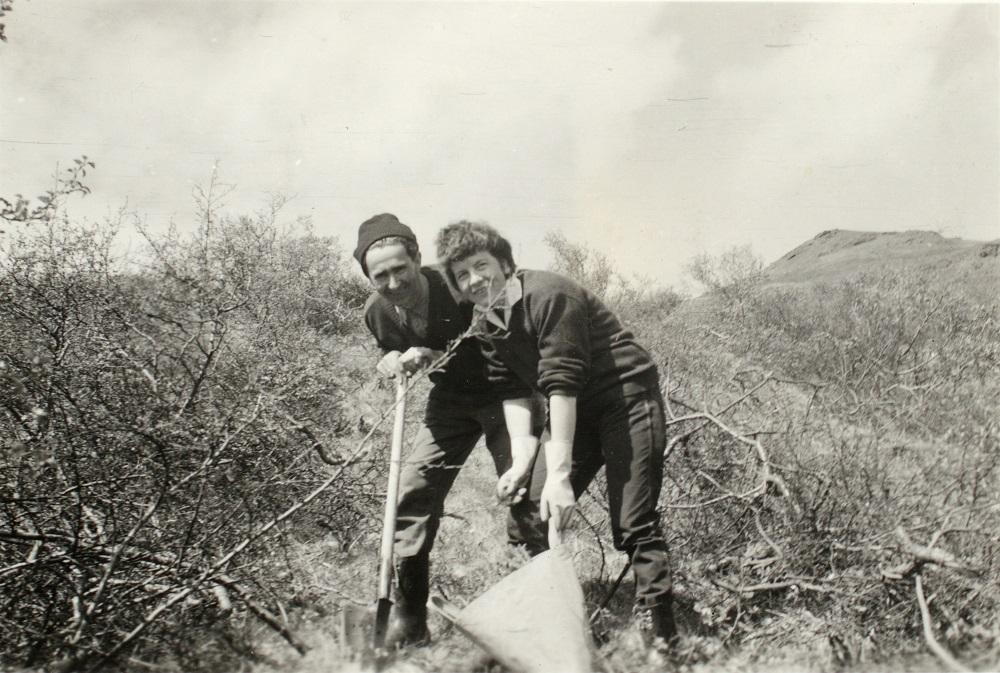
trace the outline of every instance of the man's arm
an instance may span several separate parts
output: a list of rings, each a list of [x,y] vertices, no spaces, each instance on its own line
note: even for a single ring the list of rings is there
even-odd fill
[[[390,377],[400,374],[411,374],[431,364],[441,356],[443,352],[424,347],[413,346],[398,328],[394,308],[378,295],[374,294],[367,300],[364,311],[365,324],[384,354],[376,366],[376,370],[383,376]]]

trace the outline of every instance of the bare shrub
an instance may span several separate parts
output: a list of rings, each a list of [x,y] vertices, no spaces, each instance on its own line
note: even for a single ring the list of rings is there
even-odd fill
[[[599,296],[604,296],[609,290],[615,275],[611,264],[605,255],[582,244],[571,242],[562,232],[552,231],[545,234],[544,241],[553,255],[552,270],[574,279]]]
[[[827,655],[842,666],[893,660],[923,640],[932,652],[932,634],[972,665],[981,664],[1000,644],[995,608],[998,601],[998,491],[983,486],[997,483],[1000,440],[994,410],[1000,383],[997,346],[1000,326],[994,311],[969,302],[958,288],[941,287],[913,272],[863,277],[837,285],[730,293],[709,312],[668,320],[652,348],[663,357],[673,433],[663,504],[679,568],[678,590],[688,594],[701,620],[729,638],[758,641],[767,617],[804,610],[825,620],[831,633]],[[927,611],[920,609],[919,581],[936,596]]]
[[[349,540],[377,521],[376,463],[342,464],[345,441],[360,441],[350,397],[367,380],[349,358],[360,287],[331,241],[313,236],[302,222],[290,229],[278,226],[278,205],[248,218],[222,218],[210,198],[201,202],[200,229],[192,236],[148,236],[152,251],[142,271],[125,270],[110,255],[115,226],[83,226],[55,216],[34,222],[4,238],[0,271],[0,372],[0,426],[4,443],[0,471],[0,585],[5,607],[0,613],[0,651],[5,666],[31,666],[59,661],[72,670],[126,666],[128,661],[173,659],[184,670],[218,667],[229,656],[248,656],[254,650],[239,627],[246,616],[269,626],[299,650],[304,648],[283,616],[286,604],[296,601],[292,566],[285,554],[291,540],[332,533]],[[313,514],[292,530],[282,523],[310,500]]]
[[[551,269],[575,280],[599,297],[617,311],[637,311],[640,306],[647,312],[652,308],[661,314],[674,308],[680,303],[681,297],[671,289],[658,287],[648,278],[628,278],[617,272],[605,254],[585,244],[571,241],[560,231],[551,231],[546,234],[544,240],[552,255]]]
[[[712,255],[705,253],[695,256],[686,266],[686,273],[706,291],[719,294],[724,298],[731,301],[738,301],[746,299],[754,288],[760,284],[763,279],[763,263],[749,245],[731,247],[719,255]]]

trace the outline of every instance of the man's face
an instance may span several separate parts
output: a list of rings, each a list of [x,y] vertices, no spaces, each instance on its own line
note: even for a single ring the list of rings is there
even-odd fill
[[[490,253],[484,251],[472,255],[460,261],[452,263],[450,267],[459,290],[467,300],[471,301],[484,308],[496,305],[497,298],[503,293],[506,281],[506,266]]]
[[[365,259],[369,279],[376,291],[393,304],[406,309],[413,309],[421,298],[420,273],[420,257],[418,252],[416,259],[411,259],[402,243],[395,243],[381,247],[372,247],[366,252]]]

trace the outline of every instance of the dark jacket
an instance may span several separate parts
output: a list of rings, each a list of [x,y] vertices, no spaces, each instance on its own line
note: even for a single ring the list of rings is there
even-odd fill
[[[527,396],[533,387],[548,397],[555,394],[574,396],[583,404],[597,403],[606,395],[617,397],[642,392],[658,384],[656,367],[649,353],[643,349],[599,298],[574,281],[557,274],[545,271],[519,270],[515,273],[522,283],[522,297],[511,309],[507,330],[484,321],[477,325],[490,379],[503,399]]]
[[[384,354],[395,350],[402,353],[414,346],[445,351],[454,340],[466,332],[472,317],[472,305],[458,303],[452,295],[441,272],[436,268],[422,267],[421,272],[429,281],[429,302],[426,338],[422,339],[404,326],[394,306],[378,293],[372,293],[365,305],[365,322]],[[466,338],[458,346],[442,370],[429,374],[434,386],[431,395],[474,395],[496,397],[487,379],[485,363],[475,338]]]

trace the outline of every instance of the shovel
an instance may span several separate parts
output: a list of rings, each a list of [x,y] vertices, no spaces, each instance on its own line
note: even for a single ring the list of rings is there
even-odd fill
[[[380,565],[373,639],[373,645],[376,652],[384,649],[392,603],[391,594],[393,575],[393,552],[401,462],[407,381],[405,376],[397,375],[396,404],[390,454],[388,481],[380,551]]]

